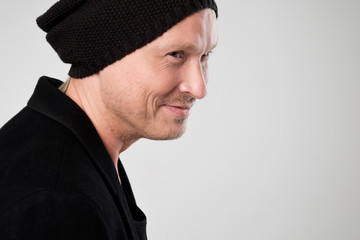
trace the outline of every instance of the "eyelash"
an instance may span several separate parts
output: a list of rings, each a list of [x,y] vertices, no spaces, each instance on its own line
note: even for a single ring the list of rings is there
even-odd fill
[[[181,58],[183,54],[182,53],[181,51],[173,51],[175,52],[170,52],[168,55],[175,58]],[[179,56],[174,56],[177,55]]]
[[[202,55],[202,58],[208,58],[212,53],[212,51],[210,51]]]
[[[175,52],[170,52],[168,55],[175,58],[182,58],[184,54],[183,53],[182,51],[173,51]],[[211,50],[210,52],[208,52],[202,55],[202,58],[208,58],[212,52]]]

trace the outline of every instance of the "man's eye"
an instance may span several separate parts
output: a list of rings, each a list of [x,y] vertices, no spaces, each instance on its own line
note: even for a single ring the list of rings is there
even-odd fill
[[[168,54],[171,55],[169,56],[176,58],[181,58],[182,57],[180,52],[172,52]]]

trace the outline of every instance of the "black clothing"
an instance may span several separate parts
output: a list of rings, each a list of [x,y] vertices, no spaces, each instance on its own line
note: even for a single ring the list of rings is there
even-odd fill
[[[123,167],[120,161],[118,167],[122,185],[120,185],[116,171],[112,161],[96,130],[87,116],[80,107],[56,88],[62,83],[58,80],[42,76],[39,81],[33,94],[25,108],[0,129],[0,240],[17,239],[33,239],[40,240],[44,239],[129,240],[146,240],[146,217],[136,205],[132,190]]]

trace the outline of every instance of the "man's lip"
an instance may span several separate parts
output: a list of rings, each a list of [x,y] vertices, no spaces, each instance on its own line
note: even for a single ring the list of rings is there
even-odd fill
[[[191,107],[192,107],[192,103],[191,105],[183,104],[185,105],[177,104],[165,104],[161,106],[164,107],[174,114],[178,117],[184,118],[185,117],[189,116]]]
[[[166,106],[182,109],[187,109],[187,110],[191,109],[192,105],[180,105],[172,104],[174,105],[170,104],[165,104],[165,106]]]
[[[193,107],[194,103],[194,101],[190,101],[192,102],[179,102],[167,103],[163,103],[162,106],[166,106],[178,108],[183,109],[191,109]]]

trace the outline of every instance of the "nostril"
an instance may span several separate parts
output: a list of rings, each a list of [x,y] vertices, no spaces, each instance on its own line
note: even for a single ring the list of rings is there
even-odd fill
[[[186,103],[192,103],[196,100],[195,99],[194,97],[188,97],[190,98],[186,99]]]

